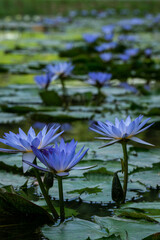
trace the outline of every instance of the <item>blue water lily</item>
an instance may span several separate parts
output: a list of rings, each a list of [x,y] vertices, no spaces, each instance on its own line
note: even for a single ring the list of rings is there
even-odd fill
[[[103,53],[99,55],[101,56],[100,57],[103,61],[108,62],[112,60],[113,56],[113,54],[111,53]]]
[[[36,83],[39,87],[43,89],[47,89],[52,81],[53,79],[52,78],[52,74],[48,73],[45,74],[47,75],[39,75],[34,77],[34,79]]]
[[[107,82],[111,79],[112,75],[113,74],[108,73],[98,72],[90,72],[89,75],[89,80],[87,81],[89,84],[97,86],[97,87],[101,87],[107,84],[109,83]]]
[[[23,130],[19,127],[19,133],[16,134],[10,131],[9,133],[5,133],[4,135],[4,139],[0,138],[0,142],[18,150],[6,149],[0,148],[0,152],[4,152],[11,153],[21,152],[23,153],[22,160],[26,160],[30,162],[33,162],[35,158],[35,154],[33,153],[32,148],[33,147],[37,149],[42,149],[46,148],[55,141],[55,139],[63,133],[63,131],[57,134],[55,134],[60,127],[61,126],[55,127],[55,125],[50,128],[48,132],[47,131],[47,126],[45,126],[36,136],[36,134],[33,128],[31,126],[27,134],[25,134]],[[29,166],[27,166],[29,165],[24,163],[23,166],[23,171],[25,172],[27,171]]]
[[[83,39],[88,43],[93,43],[99,38],[99,34],[94,33],[94,34],[85,33],[84,35],[83,33]]]
[[[37,149],[35,146],[31,146],[34,153],[37,157],[47,168],[43,168],[36,165],[30,162],[24,160],[24,162],[40,170],[47,172],[51,172],[58,176],[65,176],[69,175],[69,171],[75,169],[87,169],[92,167],[80,167],[78,168],[74,166],[84,157],[88,150],[87,148],[83,153],[84,146],[76,153],[77,142],[74,141],[74,138],[71,142],[67,143],[66,144],[62,138],[61,141],[59,145],[56,143],[54,148],[50,148],[42,150]]]
[[[136,56],[139,52],[139,48],[129,48],[131,49],[126,49],[124,53],[125,54],[131,57],[132,57]]]
[[[132,122],[130,116],[127,117],[126,120],[120,120],[119,122],[118,118],[115,118],[115,124],[107,120],[104,124],[104,122],[98,121],[97,124],[93,124],[90,128],[91,130],[96,132],[104,136],[105,137],[98,137],[98,139],[111,140],[108,144],[104,145],[103,147],[111,145],[117,142],[121,142],[123,140],[131,140],[139,143],[153,146],[153,145],[140,139],[134,136],[144,131],[154,124],[152,123],[144,128],[144,125],[151,119],[149,118],[148,118],[142,122],[141,121],[143,117],[141,114],[139,117],[138,117],[133,121]]]
[[[120,60],[124,61],[125,62],[129,60],[130,58],[130,56],[126,54],[119,54],[118,56]]]
[[[54,77],[61,78],[65,78],[71,75],[71,73],[74,68],[74,66],[69,62],[61,62],[54,65],[54,66],[52,65],[48,65],[47,68],[48,72],[50,72]]]

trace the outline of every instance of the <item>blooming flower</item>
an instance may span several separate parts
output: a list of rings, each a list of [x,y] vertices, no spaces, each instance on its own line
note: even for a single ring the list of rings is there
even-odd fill
[[[104,136],[105,137],[98,137],[98,139],[111,140],[108,144],[104,145],[103,147],[111,145],[117,142],[119,142],[123,140],[131,140],[139,143],[153,146],[153,145],[138,138],[134,136],[142,132],[147,129],[151,126],[153,125],[153,123],[145,127],[144,126],[149,120],[150,118],[147,119],[142,122],[141,121],[143,117],[141,114],[139,117],[138,117],[133,121],[132,122],[130,116],[127,117],[125,121],[124,120],[120,120],[120,122],[116,117],[115,120],[115,124],[107,120],[105,123],[98,121],[97,124],[93,124],[90,128],[91,130],[96,132]]]
[[[71,73],[74,68],[74,66],[69,62],[70,63],[66,62],[60,62],[53,66],[54,65],[48,65],[47,68],[48,72],[49,72],[56,78],[65,78],[69,76],[70,76]]]
[[[32,149],[34,153],[38,158],[47,168],[43,168],[36,165],[30,162],[24,160],[24,162],[40,170],[48,172],[52,172],[58,176],[65,176],[69,175],[69,171],[75,169],[87,169],[92,167],[82,167],[78,168],[74,166],[84,157],[88,150],[89,149],[86,150],[82,153],[84,146],[76,153],[75,153],[77,145],[77,142],[74,141],[74,139],[69,143],[65,143],[63,139],[62,138],[59,147],[57,143],[55,144],[55,148],[51,148],[42,150],[39,150],[33,146]]]
[[[113,33],[113,32],[115,28],[115,26],[111,24],[109,25],[107,25],[102,27],[102,31],[106,34],[110,34]]]
[[[122,82],[122,84],[121,82],[119,86],[125,88],[125,89],[130,91],[131,92],[137,94],[135,93],[139,93],[138,92],[137,88],[125,82]]]
[[[115,49],[117,47],[117,43],[115,42],[112,42],[108,43],[104,43],[100,45],[95,47],[95,50],[99,52],[105,51],[106,50]]]
[[[125,62],[129,60],[130,58],[130,56],[125,54],[119,54],[119,59]]]
[[[113,55],[112,53],[104,53],[100,54],[100,57],[103,61],[108,62],[112,59]]]
[[[16,149],[18,150],[6,149],[0,148],[0,152],[4,152],[11,153],[21,152],[23,153],[22,160],[28,160],[29,162],[33,162],[35,158],[35,155],[32,150],[31,146],[33,146],[35,148],[40,149],[47,148],[48,145],[53,143],[56,138],[63,133],[63,131],[55,135],[60,126],[56,127],[54,126],[53,125],[47,133],[47,128],[46,126],[36,135],[34,130],[31,126],[27,134],[25,134],[23,130],[20,128],[19,127],[19,132],[20,133],[16,134],[10,131],[9,133],[5,133],[4,135],[4,139],[0,138],[0,142],[1,142],[7,145]],[[24,172],[26,172],[28,168],[28,166],[27,164],[23,164],[23,168]]]
[[[48,73],[45,74],[47,75],[41,75],[35,76],[35,78],[34,79],[38,86],[43,89],[47,89],[52,80],[52,74]]]
[[[96,72],[90,72],[89,75],[89,80],[87,81],[89,84],[94,85],[98,87],[101,87],[107,84],[110,79],[111,79],[112,75],[113,74],[108,73]]]
[[[83,35],[83,39],[88,43],[93,43],[98,39],[99,35],[100,34],[92,34],[86,33],[84,34]]]
[[[137,48],[129,48],[131,49],[126,49],[124,53],[125,54],[131,57],[135,56],[139,53],[139,49]]]
[[[107,41],[112,41],[112,40],[114,36],[114,34],[112,33],[108,34],[105,34],[104,39]]]
[[[120,36],[119,34],[118,40],[121,41],[135,42],[137,40],[137,36],[133,35],[129,35],[121,34]]]
[[[150,57],[152,54],[152,49],[148,48],[147,47],[144,51],[146,57]]]

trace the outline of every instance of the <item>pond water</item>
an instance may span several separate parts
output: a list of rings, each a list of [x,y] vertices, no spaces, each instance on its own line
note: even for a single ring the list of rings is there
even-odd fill
[[[61,224],[57,222],[52,225],[42,221],[43,217],[32,218],[32,209],[15,200],[13,209],[12,201],[8,203],[8,211],[4,206],[4,190],[9,194],[16,194],[48,210],[32,169],[23,175],[21,153],[13,154],[0,153],[0,204],[4,207],[0,207],[0,239],[48,240],[91,239],[139,239],[143,239],[152,234],[159,232],[160,210],[160,116],[160,87],[159,83],[160,77],[160,49],[159,44],[160,36],[159,32],[160,26],[159,15],[153,16],[142,15],[131,20],[129,16],[115,15],[108,12],[105,18],[99,14],[95,17],[82,14],[74,17],[64,18],[44,18],[25,20],[1,20],[0,25],[0,87],[0,139],[7,132],[11,131],[17,133],[20,126],[26,133],[32,125],[37,134],[47,123],[49,129],[54,124],[60,124],[64,139],[68,141],[74,138],[78,143],[78,149],[84,145],[90,149],[79,165],[83,167],[90,165],[97,165],[94,169],[78,171],[71,171],[70,175],[64,179],[64,193],[66,217],[66,222]],[[94,139],[99,135],[88,129],[95,122],[108,120],[113,122],[116,118],[125,119],[129,114],[133,120],[141,114],[145,119],[150,117],[149,123],[155,123],[149,129],[139,134],[138,137],[154,145],[153,147],[129,141],[127,147],[129,158],[128,172],[129,176],[127,198],[126,204],[116,204],[111,197],[113,174],[118,171],[119,180],[123,183],[123,175],[121,171],[121,159],[123,155],[121,145],[117,143],[106,148],[99,149],[106,141]],[[55,64],[59,61],[71,61],[74,66],[73,75],[66,79],[67,96],[64,101],[62,88],[59,78],[52,82],[47,92],[40,90],[34,81],[36,75],[46,74],[44,70],[48,64]],[[95,86],[90,86],[88,82],[88,72],[108,72],[113,74],[108,86],[103,88],[100,100]],[[59,212],[59,200],[57,180],[55,178],[53,187],[49,191],[50,197]],[[127,49],[132,50],[138,48],[140,52],[126,60],[119,59],[119,55],[124,53]],[[100,33],[97,42],[93,43],[86,42],[84,35],[90,34]],[[111,61],[103,61],[100,57],[100,53],[109,53],[113,55]],[[108,40],[108,32],[115,26],[113,39]],[[107,44],[115,42],[112,46],[106,45],[103,51],[95,50],[96,47],[103,48],[102,44]],[[147,48],[152,50],[152,55],[147,57],[144,53]],[[131,28],[124,28],[128,23]],[[4,144],[0,143],[0,147],[5,148]],[[119,84],[126,83],[125,87]],[[45,174],[41,173],[42,180]]]

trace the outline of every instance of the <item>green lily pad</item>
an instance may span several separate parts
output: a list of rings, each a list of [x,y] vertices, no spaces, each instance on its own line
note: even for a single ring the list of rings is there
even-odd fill
[[[137,221],[136,220],[124,219],[116,217],[99,217],[95,216],[94,219],[95,223],[99,224],[101,227],[102,228],[107,228],[109,232],[110,235],[115,234],[120,235],[120,236],[122,240],[126,240],[126,238],[131,239],[129,240],[142,239],[147,236],[154,233],[155,233],[159,231],[159,224],[157,223],[153,223]]]
[[[101,228],[98,224],[88,221],[83,220],[76,218],[75,219],[62,223],[60,226],[56,227],[52,226],[54,227],[45,226],[42,228],[42,232],[46,238],[50,239],[50,240],[54,239],[59,240],[66,240],[75,239],[84,240],[88,238],[91,239],[95,240],[100,238],[101,237],[107,237],[108,235],[107,231],[101,229]]]

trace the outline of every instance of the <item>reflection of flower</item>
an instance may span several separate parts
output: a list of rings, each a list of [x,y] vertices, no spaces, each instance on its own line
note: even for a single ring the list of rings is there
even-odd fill
[[[147,119],[142,122],[141,121],[143,117],[141,114],[139,117],[138,117],[133,121],[132,122],[130,116],[127,117],[125,121],[124,120],[120,120],[120,122],[116,117],[115,120],[115,124],[107,120],[105,123],[98,121],[97,124],[93,124],[90,128],[91,130],[96,132],[104,136],[105,137],[100,137],[97,139],[111,140],[108,144],[104,145],[104,147],[124,140],[130,140],[143,144],[150,145],[154,146],[153,145],[138,138],[134,136],[142,132],[147,129],[151,126],[153,125],[153,123],[145,127],[144,126],[149,120],[150,118]]]
[[[23,161],[26,163],[34,167],[39,169],[39,170],[51,172],[57,175],[58,176],[65,176],[69,175],[69,171],[75,169],[87,169],[92,167],[74,167],[85,155],[87,153],[88,149],[86,150],[82,153],[84,146],[76,153],[75,153],[77,145],[77,142],[74,141],[74,139],[69,143],[65,143],[63,139],[62,138],[59,147],[57,143],[55,144],[55,148],[50,148],[42,150],[39,150],[33,146],[32,149],[34,153],[38,158],[47,168],[43,168],[26,161]]]
[[[10,153],[19,152],[23,152],[23,156],[22,159],[24,160],[28,160],[29,162],[33,162],[35,157],[35,155],[32,150],[31,146],[33,146],[36,148],[40,149],[45,148],[50,144],[52,144],[57,137],[62,134],[63,131],[55,135],[56,131],[58,130],[60,126],[59,126],[55,128],[55,126],[51,127],[49,131],[47,133],[47,127],[45,126],[36,136],[34,129],[31,127],[26,135],[21,128],[19,128],[19,132],[18,134],[12,133],[14,132],[5,133],[4,139],[1,139],[0,137],[0,142],[1,142],[7,145],[16,149],[18,150],[4,149],[0,148],[0,152],[6,152]],[[23,163],[23,168],[24,172],[26,172],[28,168],[28,165],[24,164]]]
[[[47,89],[50,84],[52,80],[52,74],[48,73],[45,75],[41,75],[35,76],[35,78],[34,79],[38,86],[43,89]]]
[[[89,84],[94,85],[98,87],[101,87],[107,84],[109,83],[107,82],[111,79],[112,75],[113,74],[108,73],[96,72],[90,72],[89,75],[89,80],[87,81]]]
[[[112,59],[113,55],[112,53],[104,53],[100,54],[100,57],[103,61],[108,62]]]
[[[86,33],[84,34],[83,35],[83,39],[88,43],[93,43],[98,39],[99,35],[100,34],[92,34]]]
[[[74,66],[69,62],[61,62],[54,65],[55,66],[51,65],[48,65],[47,67],[48,73],[49,71],[52,75],[53,73],[53,78],[65,78],[69,76],[70,76],[71,73],[74,68]]]

